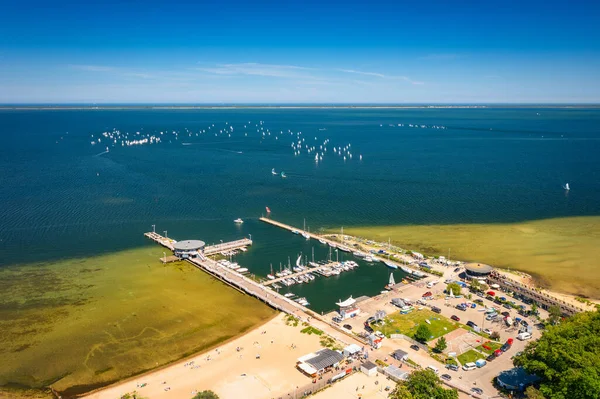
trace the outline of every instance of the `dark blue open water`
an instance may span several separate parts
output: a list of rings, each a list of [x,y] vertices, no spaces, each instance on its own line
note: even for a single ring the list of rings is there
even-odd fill
[[[600,109],[496,109],[295,109],[179,110],[108,110],[0,111],[0,266],[65,257],[94,255],[148,244],[142,235],[153,223],[176,239],[199,238],[211,243],[252,233],[256,245],[238,261],[259,274],[267,274],[271,261],[275,266],[302,251],[309,255],[312,245],[322,259],[325,249],[255,220],[270,206],[274,219],[301,226],[304,217],[312,230],[352,225],[505,222],[567,216],[600,214]],[[366,268],[338,277],[345,282],[337,285],[330,279],[311,289],[326,289],[337,299],[368,286],[361,294],[376,294],[387,279],[385,266],[373,271]],[[92,146],[90,142],[111,129],[143,135],[164,133],[159,144],[125,147],[118,145],[102,156],[107,140]],[[288,129],[318,148],[326,138],[330,140],[324,160],[316,164],[313,153],[294,156],[291,143],[298,140]],[[349,145],[354,158],[345,161],[331,150]],[[271,175],[271,168],[286,171],[287,179]],[[567,196],[561,186],[568,181],[573,189]],[[232,221],[239,216],[247,221],[237,228]],[[234,126],[231,136],[217,131]],[[329,309],[331,304],[315,304],[317,310]],[[408,124],[424,125],[428,128],[409,128]],[[194,136],[214,124],[210,132]],[[261,136],[268,129],[272,135]]]

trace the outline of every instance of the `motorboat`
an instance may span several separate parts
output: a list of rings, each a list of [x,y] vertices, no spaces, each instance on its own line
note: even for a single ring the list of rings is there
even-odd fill
[[[385,265],[390,268],[393,269],[397,269],[398,267],[397,265],[389,261],[384,261]]]
[[[234,223],[239,224],[241,224],[245,222],[240,218],[238,218],[234,220]]]

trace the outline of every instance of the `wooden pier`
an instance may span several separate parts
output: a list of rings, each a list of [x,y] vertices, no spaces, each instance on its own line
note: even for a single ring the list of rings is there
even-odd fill
[[[164,247],[168,248],[169,250],[173,251],[174,247],[173,246],[176,242],[177,241],[167,238],[169,237],[164,237],[154,232],[148,232],[143,235],[145,236],[156,242]]]
[[[248,239],[249,238],[244,238],[239,240],[217,244],[218,245],[209,246],[205,247],[203,252],[205,256],[209,256],[228,251],[235,250],[247,247],[252,245],[252,240]]]

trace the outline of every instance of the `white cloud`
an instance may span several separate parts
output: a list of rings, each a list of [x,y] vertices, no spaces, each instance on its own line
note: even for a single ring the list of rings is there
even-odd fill
[[[349,69],[337,69],[337,71],[345,72],[346,73],[359,74],[363,75],[372,76],[383,78],[386,78],[386,75],[380,73],[370,72],[366,72]]]
[[[300,66],[290,65],[265,64],[257,63],[236,63],[234,64],[218,64],[213,67],[200,67],[194,69],[204,72],[220,75],[247,75],[273,77],[284,78],[293,78],[312,77],[312,73],[307,72],[315,69]]]
[[[358,74],[362,75],[378,77],[384,79],[392,79],[403,80],[411,84],[416,85],[422,85],[425,83],[420,81],[416,81],[406,76],[402,76],[386,75],[381,73],[373,72],[360,71],[351,69],[335,69],[338,71],[354,74]]]

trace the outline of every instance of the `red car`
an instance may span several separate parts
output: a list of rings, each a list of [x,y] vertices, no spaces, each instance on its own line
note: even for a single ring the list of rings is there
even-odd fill
[[[422,297],[424,298],[433,296],[432,292],[428,292],[424,293]]]
[[[494,291],[491,291],[487,292],[487,295],[494,296],[496,295]]]
[[[451,318],[453,320],[458,321],[456,322],[460,321],[460,318],[458,316],[454,315],[452,315]]]

